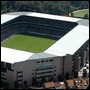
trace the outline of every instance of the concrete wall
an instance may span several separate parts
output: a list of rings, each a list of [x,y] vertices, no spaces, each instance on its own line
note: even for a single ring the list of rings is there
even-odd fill
[[[17,71],[18,71],[22,70],[23,72],[23,78],[22,82],[24,82],[26,80],[28,83],[28,85],[32,85],[32,77],[34,77],[38,78],[40,75],[40,77],[48,75],[52,75],[50,76],[53,77],[55,81],[58,81],[58,75],[61,74],[62,76],[62,69],[63,65],[62,67],[63,63],[62,65],[63,61],[63,57],[56,57],[52,58],[49,58],[36,60],[30,60],[22,62],[16,63],[14,65],[14,71],[15,69],[14,74],[14,81],[17,81]],[[65,75],[67,71],[68,72],[71,74],[72,68],[72,64],[71,66],[72,62],[72,56],[68,55],[69,56],[65,56],[64,69],[64,73]],[[52,69],[41,70],[37,71],[37,69],[36,71],[37,67],[41,66],[39,65],[42,65],[42,69],[44,65],[48,65],[46,66],[52,65],[53,66]],[[52,71],[52,73],[47,73],[48,71]],[[43,73],[43,72],[46,74],[36,74],[39,73]],[[43,60],[45,62],[41,63],[42,60]],[[37,61],[40,61],[40,63],[37,63]],[[49,60],[47,63],[46,60]],[[49,61],[52,60],[54,61]]]
[[[68,71],[71,76],[72,68],[72,55],[66,55],[64,59],[65,59],[64,66],[64,76]]]
[[[8,70],[7,71],[7,82],[9,82],[9,85],[10,89],[13,89],[14,85],[13,81],[14,79],[13,75],[14,77],[14,71]]]
[[[14,65],[14,71],[15,69],[14,74],[14,81],[17,81],[17,73],[18,71],[22,71],[23,73],[23,77],[22,81],[24,82],[26,80],[30,86],[32,84],[31,80],[32,82],[32,78],[33,74],[32,76],[33,70],[35,71],[35,67],[36,63],[33,59],[32,61],[28,61],[16,63]]]
[[[54,79],[57,81],[58,81],[58,77],[60,73],[62,76],[62,57],[57,57],[53,59],[55,60],[53,61],[54,65],[55,69],[54,67],[54,73],[57,75],[53,77],[55,78]]]

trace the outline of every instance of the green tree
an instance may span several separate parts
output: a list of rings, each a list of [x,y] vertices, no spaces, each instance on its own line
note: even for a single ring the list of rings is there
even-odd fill
[[[45,83],[46,79],[45,77],[42,77],[42,83]]]
[[[75,71],[74,74],[74,78],[77,78],[78,76],[78,71]]]
[[[70,75],[68,71],[65,75],[65,79],[67,80],[70,79]]]
[[[14,81],[14,88],[17,89],[18,89],[18,81]]]
[[[26,80],[24,82],[24,87],[27,88],[28,88],[28,84]]]
[[[84,19],[89,19],[89,18],[88,14],[85,14],[83,18]]]
[[[63,15],[67,15],[73,11],[73,10],[81,8],[88,8],[89,6],[89,2],[85,1],[1,1],[1,13],[7,13],[13,11],[26,11],[39,12],[52,14]]]
[[[49,80],[50,82],[54,80],[53,76],[51,76]]]
[[[83,77],[87,77],[87,70],[85,69],[83,69]]]
[[[88,1],[82,1],[80,5],[80,9],[88,9],[89,8],[89,4]]]
[[[72,11],[71,13],[71,17],[74,17],[74,15]]]
[[[60,73],[58,76],[58,81],[62,81],[62,78]]]
[[[37,83],[37,81],[35,77],[33,77],[32,80],[32,86],[35,86]]]

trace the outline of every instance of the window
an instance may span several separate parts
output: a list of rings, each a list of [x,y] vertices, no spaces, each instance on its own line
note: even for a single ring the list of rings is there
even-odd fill
[[[22,73],[18,73],[17,76],[22,76],[24,74]]]
[[[4,68],[4,62],[1,62],[1,68]]]
[[[40,63],[40,61],[35,62],[38,63]]]
[[[48,62],[48,60],[45,61]]]
[[[56,74],[53,75],[56,76]]]
[[[17,71],[17,73],[22,73],[22,71]]]
[[[17,71],[17,79],[18,81],[22,81],[23,77],[23,71]]]
[[[40,72],[35,74],[43,74],[52,73],[54,71],[48,71],[46,72]]]
[[[10,63],[6,63],[6,67],[10,70],[11,70],[11,64]]]
[[[50,62],[54,61],[52,60],[51,58]]]
[[[44,61],[41,61],[41,63],[44,63]]]
[[[7,79],[8,78],[2,77],[1,76],[1,81],[6,81]]]

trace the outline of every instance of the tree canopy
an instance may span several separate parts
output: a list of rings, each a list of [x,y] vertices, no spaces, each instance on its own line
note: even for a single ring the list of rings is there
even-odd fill
[[[69,15],[69,13],[75,10],[85,8],[89,8],[89,2],[87,1],[1,1],[1,14],[15,11],[23,11],[38,12],[51,14],[62,15]]]

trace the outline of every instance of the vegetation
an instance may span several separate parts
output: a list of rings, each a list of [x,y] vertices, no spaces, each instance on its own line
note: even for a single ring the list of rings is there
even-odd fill
[[[89,19],[89,15],[87,14],[85,14],[83,18],[85,19]]]
[[[58,76],[58,81],[62,81],[62,77],[60,73]]]
[[[38,36],[34,36],[30,34],[29,35],[25,34],[19,34],[17,35],[16,35],[12,37],[6,41],[2,43],[2,46],[9,47],[9,48],[13,48],[26,51],[35,52],[41,52],[45,50],[49,47],[54,43],[56,42],[56,40],[49,38]]]
[[[65,79],[68,80],[70,79],[70,75],[68,71],[65,75]]]
[[[83,77],[87,77],[87,70],[85,69],[83,69]]]
[[[73,12],[74,16],[77,17],[81,17],[87,19],[89,18],[89,9],[81,9],[83,10],[78,10]]]
[[[52,14],[63,15],[69,15],[69,13],[71,13],[73,11],[80,9],[88,9],[89,7],[89,2],[87,1],[1,1],[1,14],[15,11],[26,11],[39,12]]]
[[[28,88],[28,84],[26,80],[24,82],[24,87],[27,88]]]
[[[74,74],[74,78],[78,78],[78,71],[75,71]]]

